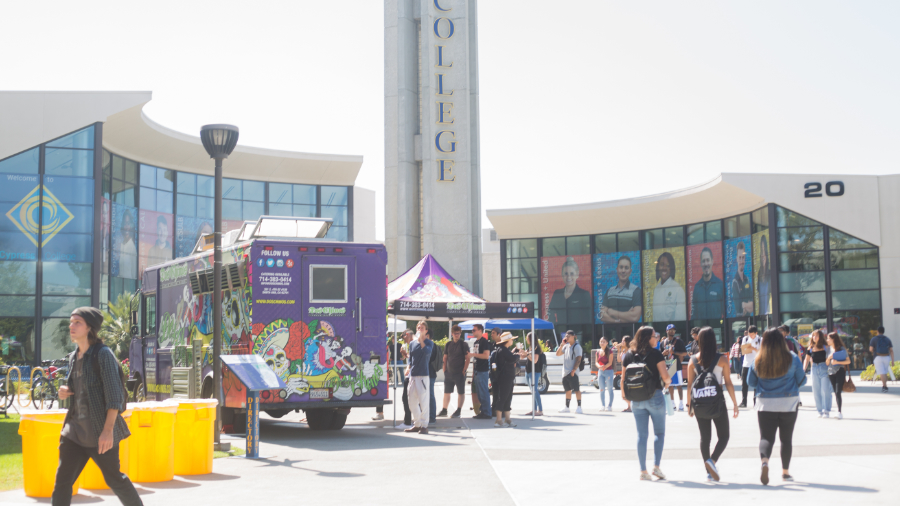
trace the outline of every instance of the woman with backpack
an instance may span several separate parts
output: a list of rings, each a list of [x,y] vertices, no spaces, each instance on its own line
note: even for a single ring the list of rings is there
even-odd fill
[[[613,367],[614,363],[611,349],[605,337],[602,337],[599,341],[599,347],[597,359],[598,371],[598,375],[597,379],[601,397],[601,411],[612,411],[612,407],[614,396],[614,383],[615,373]],[[607,404],[605,398],[607,390],[609,395],[609,403]]]
[[[831,348],[827,346],[826,336],[824,330],[818,329],[813,332],[808,351],[804,365],[804,370],[811,362],[812,390],[814,395],[814,399],[819,418],[829,418],[832,405],[832,385],[828,375],[827,357],[831,354]]]
[[[671,382],[662,353],[656,347],[658,339],[652,327],[644,326],[639,329],[631,343],[630,350],[623,355],[622,391],[623,399],[632,400],[632,409],[638,434],[637,449],[641,471],[640,480],[652,480],[651,474],[647,472],[646,462],[647,446],[649,435],[649,423],[652,418],[654,433],[654,466],[652,475],[662,480],[666,477],[659,467],[664,446],[666,409],[663,391],[668,389]]]
[[[90,307],[80,307],[72,312],[69,326],[70,338],[78,347],[69,357],[69,374],[59,392],[60,401],[72,397],[71,405],[66,415],[59,444],[59,462],[52,499],[52,505],[67,505],[71,503],[73,485],[78,478],[89,459],[93,459],[101,471],[107,484],[124,505],[142,505],[141,499],[129,478],[120,471],[119,452],[119,442],[131,435],[122,415],[127,397],[119,365],[113,353],[98,336],[104,318],[100,310]]]
[[[729,439],[730,431],[727,408],[722,390],[723,382],[732,400],[734,418],[738,418],[739,410],[731,377],[728,356],[718,353],[715,332],[711,327],[703,327],[698,334],[697,341],[699,352],[691,357],[688,372],[688,413],[697,419],[701,437],[701,451],[709,479],[716,482],[720,479],[716,464],[726,447]],[[710,455],[711,431],[714,422],[718,439],[714,451]]]
[[[631,336],[624,336],[622,342],[618,346],[618,357],[617,357],[619,364],[621,364],[625,354],[630,348],[631,343],[633,339]],[[623,393],[623,399],[626,403],[626,408],[621,412],[632,412],[631,405],[631,401],[625,398]],[[624,368],[620,372],[624,375]]]
[[[828,333],[827,344],[833,351],[826,360],[830,380],[837,404],[838,410],[837,419],[842,419],[842,397],[843,387],[846,381],[847,368],[849,370],[850,359],[846,349],[840,337],[836,332]]]
[[[768,328],[764,334],[758,354],[748,373],[749,386],[755,389],[757,396],[756,409],[760,431],[761,481],[763,485],[768,485],[769,460],[774,446],[776,432],[778,432],[781,444],[782,476],[783,481],[793,481],[789,468],[792,451],[792,436],[797,417],[799,401],[799,388],[806,384],[806,378],[801,361],[795,354],[789,351],[782,333],[777,328]]]

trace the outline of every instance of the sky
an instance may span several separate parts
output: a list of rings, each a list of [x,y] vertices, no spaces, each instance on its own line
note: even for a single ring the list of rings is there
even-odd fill
[[[878,1],[720,1],[568,2],[482,0],[478,3],[482,182],[482,210],[595,202],[668,192],[709,181],[722,172],[860,174],[899,173],[900,147],[900,3]],[[145,114],[164,126],[196,136],[202,124],[226,122],[240,126],[242,145],[306,152],[362,155],[364,160],[356,185],[376,190],[377,238],[384,238],[383,3],[377,0],[103,2],[86,0],[75,2],[0,2],[0,87],[4,90],[149,90],[154,93]]]

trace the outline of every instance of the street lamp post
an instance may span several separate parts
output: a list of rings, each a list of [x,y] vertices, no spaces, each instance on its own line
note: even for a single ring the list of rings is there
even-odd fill
[[[222,323],[222,207],[222,168],[223,160],[229,156],[236,146],[239,135],[239,130],[237,126],[222,124],[214,124],[201,127],[201,141],[206,151],[215,161],[215,193],[214,216],[214,252],[213,273],[214,277],[213,300],[213,364],[215,396],[217,400],[216,419],[214,433],[214,442],[216,449],[220,450],[221,412],[223,402],[222,387],[222,369],[220,357],[221,353],[222,333],[221,327]]]

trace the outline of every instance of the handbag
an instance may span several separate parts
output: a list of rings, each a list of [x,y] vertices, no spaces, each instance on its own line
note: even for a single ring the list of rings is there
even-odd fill
[[[856,389],[855,385],[852,380],[852,375],[851,375],[848,370],[848,377],[842,388],[843,393],[852,393],[856,391]]]

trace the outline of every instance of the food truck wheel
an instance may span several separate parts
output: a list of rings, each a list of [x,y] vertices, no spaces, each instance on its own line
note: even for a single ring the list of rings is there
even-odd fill
[[[619,390],[621,389],[621,376],[617,376],[619,375],[615,376],[613,384],[614,388],[614,389]]]
[[[139,378],[135,384],[132,394],[132,402],[142,402],[146,400],[146,396],[144,390],[144,385],[142,379]]]
[[[538,391],[542,394],[546,394],[549,389],[550,383],[548,375],[545,372],[540,378],[538,384]]]
[[[330,430],[335,410],[331,409],[309,409],[305,411],[308,424],[311,430]]]
[[[290,412],[290,410],[267,410],[265,411],[264,411],[267,415],[273,418],[281,418]]]
[[[349,410],[334,410],[334,412],[331,424],[329,428],[331,430],[341,430],[344,426],[346,422],[349,412]]]

